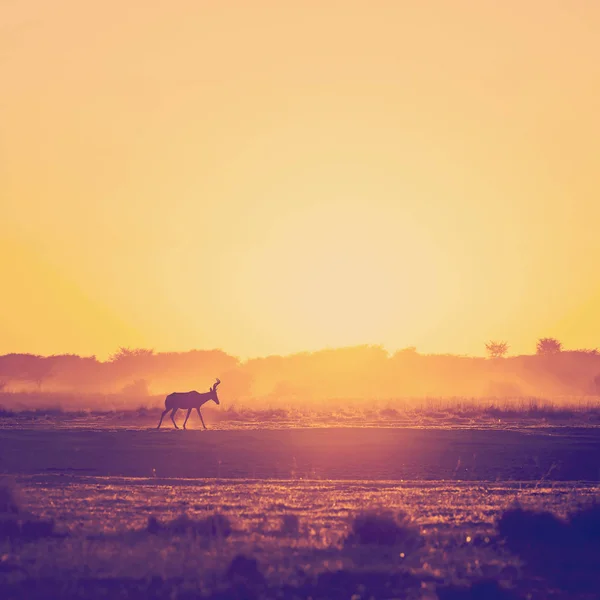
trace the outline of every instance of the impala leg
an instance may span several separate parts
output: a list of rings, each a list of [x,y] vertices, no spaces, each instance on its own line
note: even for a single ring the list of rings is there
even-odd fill
[[[174,416],[178,410],[177,408],[173,408],[170,416],[173,423],[176,429],[179,429],[175,421]]]
[[[157,428],[158,429],[159,429],[162,423],[162,421],[164,417],[169,410],[170,409],[165,409],[162,414],[158,425]]]
[[[192,410],[191,408],[189,409],[188,409],[186,417],[183,425],[183,429],[186,429],[186,424],[189,418],[190,414]]]
[[[204,429],[207,429],[204,422],[199,408],[196,408],[196,409],[201,420],[203,425]]]

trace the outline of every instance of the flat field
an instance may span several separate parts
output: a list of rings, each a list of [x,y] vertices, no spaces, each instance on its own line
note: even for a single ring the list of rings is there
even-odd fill
[[[118,428],[11,426],[0,431],[0,467],[5,479],[0,490],[0,595],[4,598],[365,598],[596,598],[598,579],[578,554],[579,570],[560,562],[559,546],[569,553],[572,538],[563,536],[570,513],[595,501],[600,491],[600,432],[594,428],[535,428],[502,430],[350,427],[185,431]],[[564,529],[536,528],[526,519],[517,528],[528,531],[530,549],[541,541],[559,560],[547,573],[506,540],[499,524],[504,512],[518,505],[526,509],[551,511]],[[597,559],[597,548],[592,542],[590,557]]]

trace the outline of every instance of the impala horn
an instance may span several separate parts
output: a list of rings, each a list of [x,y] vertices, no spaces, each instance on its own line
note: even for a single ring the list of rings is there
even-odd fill
[[[212,387],[213,392],[221,382],[217,377],[216,382]]]

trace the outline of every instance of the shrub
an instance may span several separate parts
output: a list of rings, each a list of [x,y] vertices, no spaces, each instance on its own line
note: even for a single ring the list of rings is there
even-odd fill
[[[239,554],[234,557],[227,570],[226,575],[227,579],[232,583],[251,584],[260,584],[264,583],[264,577],[260,570],[256,559],[254,558],[248,557],[242,554]]]
[[[560,353],[562,349],[562,343],[554,338],[540,338],[536,345],[536,353],[539,355],[551,355]]]
[[[14,487],[5,482],[0,482],[0,514],[19,514],[19,507],[15,495]]]
[[[286,514],[282,516],[281,521],[280,533],[284,535],[297,536],[299,532],[299,520],[297,516],[293,514]]]
[[[226,516],[217,513],[202,519],[192,519],[184,514],[166,523],[162,523],[154,517],[149,517],[146,531],[154,535],[164,532],[169,534],[182,535],[190,534],[194,536],[198,535],[203,537],[226,538],[230,536],[232,531],[231,523]]]
[[[499,534],[506,542],[509,549],[518,553],[539,544],[549,545],[564,543],[568,534],[566,524],[551,513],[530,511],[519,508],[515,508],[505,511],[501,516],[497,525]]]
[[[54,528],[55,524],[53,520],[43,520],[29,519],[21,522],[20,533],[21,537],[30,540],[36,540],[42,538],[54,536]]]
[[[508,343],[503,341],[491,341],[485,344],[485,345],[489,358],[502,358],[507,354],[509,347]]]
[[[65,534],[56,534],[54,531],[55,524],[53,520],[40,520],[33,518],[22,519],[18,518],[14,515],[4,515],[0,517],[0,539],[19,539],[25,541],[34,541],[42,538],[55,537],[65,537]]]
[[[597,550],[600,550],[600,504],[594,504],[570,514],[569,521],[573,536],[583,543],[597,547]]]
[[[54,532],[54,528],[55,524],[53,520],[40,520],[26,513],[20,508],[16,498],[15,487],[6,481],[3,481],[0,485],[0,539],[14,539],[18,538],[23,540],[30,541],[48,537],[64,537],[64,535],[59,535]]]
[[[395,514],[390,511],[378,512],[363,512],[353,519],[350,535],[346,538],[347,543],[382,545],[389,546],[402,545],[409,549],[415,547],[420,542],[420,533],[418,529],[412,522],[409,516],[401,512]]]
[[[568,521],[560,519],[550,513],[525,510],[519,508],[506,511],[498,521],[498,531],[509,550],[520,556],[530,571],[546,579],[562,589],[572,592],[591,592],[600,588],[600,574],[597,567],[600,562],[600,506],[593,505],[570,514]]]

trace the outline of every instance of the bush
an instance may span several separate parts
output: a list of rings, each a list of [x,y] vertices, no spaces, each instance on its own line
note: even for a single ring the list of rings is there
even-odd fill
[[[0,539],[18,539],[29,541],[47,537],[64,537],[64,535],[59,535],[54,532],[54,528],[55,524],[53,520],[40,520],[22,510],[17,502],[15,490],[14,486],[4,480],[0,485]]]
[[[264,577],[260,570],[256,559],[239,554],[234,557],[227,570],[226,575],[227,579],[232,583],[247,584],[261,584],[265,582]]]
[[[596,504],[570,514],[568,520],[563,520],[550,513],[525,510],[518,508],[506,511],[498,521],[498,532],[505,541],[507,548],[519,556],[531,572],[546,579],[562,589],[571,592],[591,592],[600,588],[600,574],[597,567],[600,562],[600,507]]]
[[[508,548],[517,554],[538,544],[551,545],[565,543],[568,534],[566,524],[551,513],[530,511],[519,508],[515,508],[505,511],[501,516],[497,525],[499,534],[506,542]]]
[[[40,520],[33,518],[20,519],[13,515],[2,515],[0,518],[0,539],[19,539],[25,541],[33,541],[44,538],[53,537],[65,537],[65,534],[56,534],[54,531],[55,524],[53,520]]]
[[[226,538],[230,536],[232,531],[231,523],[226,516],[217,513],[202,519],[192,519],[184,514],[169,522],[162,523],[154,517],[149,517],[146,532],[156,535],[162,532],[177,535],[183,535],[190,534],[194,536],[198,536],[218,538]]]
[[[14,515],[19,513],[19,507],[15,495],[14,487],[3,481],[0,485],[0,514],[12,514]]]
[[[420,541],[420,533],[418,529],[412,522],[409,516],[401,512],[395,514],[390,511],[376,512],[371,511],[360,514],[353,519],[351,531],[346,541],[351,544],[367,544],[391,546],[401,545],[408,549],[416,547]]]
[[[574,537],[578,539],[581,543],[597,547],[597,550],[600,550],[600,504],[594,504],[588,507],[572,513],[569,517],[570,526],[573,533]]]
[[[297,516],[293,514],[286,514],[282,516],[281,521],[280,533],[284,535],[297,536],[299,532],[299,520]]]
[[[509,347],[508,343],[503,341],[491,341],[485,344],[485,345],[489,358],[503,358],[507,354]]]
[[[547,337],[549,338],[540,338],[536,345],[536,353],[539,355],[545,356],[557,354],[562,351],[562,343],[557,340],[558,339]]]

